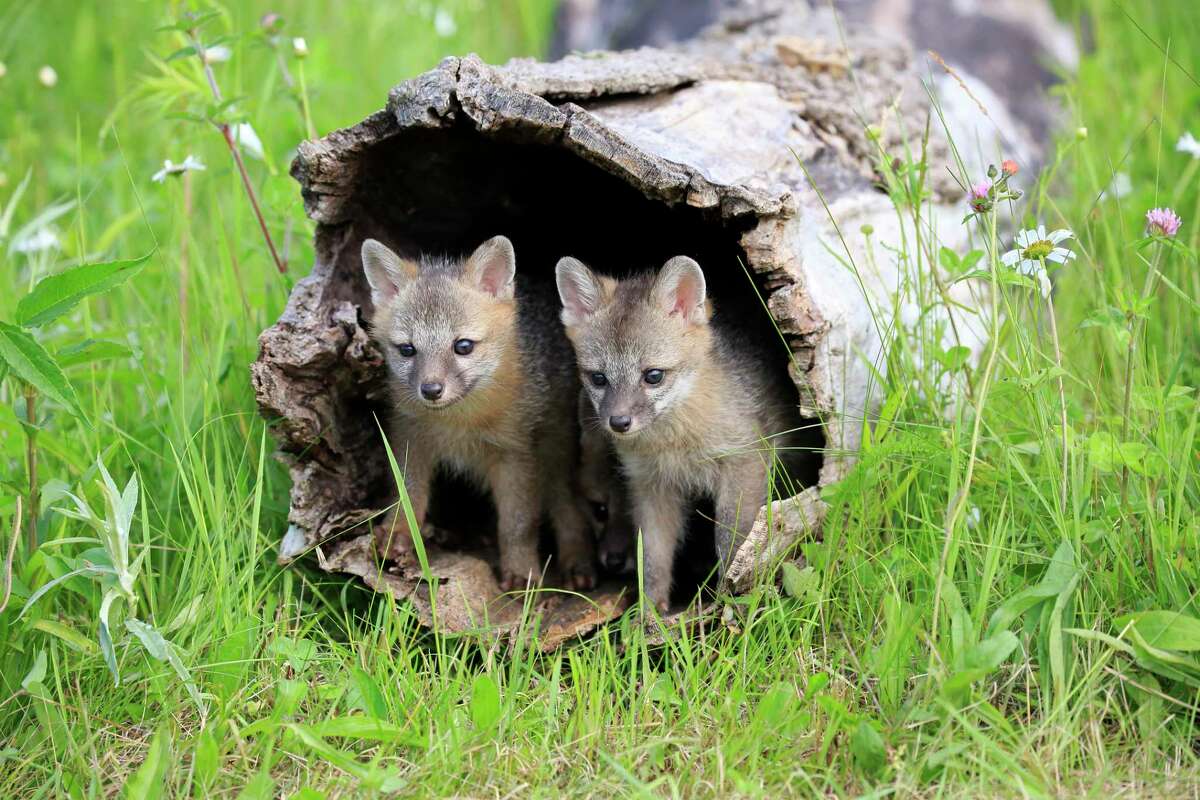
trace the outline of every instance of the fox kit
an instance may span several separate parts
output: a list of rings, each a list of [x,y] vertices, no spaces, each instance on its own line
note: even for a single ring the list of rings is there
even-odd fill
[[[621,576],[635,573],[636,540],[627,488],[616,454],[586,389],[580,389],[578,409],[581,435],[580,470],[580,489],[587,506],[587,511],[597,543],[597,557],[602,568],[611,575]]]
[[[632,498],[634,527],[643,535],[645,592],[664,611],[669,601],[674,551],[686,524],[688,502],[699,495],[711,495],[715,501],[716,543],[722,574],[765,500],[776,440],[768,437],[786,431],[794,414],[772,376],[766,353],[757,351],[747,338],[734,336],[713,324],[703,272],[694,260],[681,256],[669,260],[657,274],[644,274],[622,281],[596,275],[577,259],[563,257],[555,268],[564,324],[575,351],[585,390],[622,463]]]
[[[586,589],[594,584],[593,543],[573,484],[579,443],[573,357],[555,316],[552,302],[516,290],[514,249],[508,239],[499,235],[482,244],[465,260],[423,257],[417,262],[403,259],[379,242],[368,238],[362,245],[362,260],[375,308],[370,332],[385,355],[395,415],[389,435],[418,527],[424,524],[435,468],[450,469],[490,489],[497,511],[501,587],[507,590],[521,587],[539,576],[538,529],[544,511],[555,527],[562,572],[571,588]],[[381,555],[401,561],[411,560],[413,544],[404,514],[398,510],[374,530]]]

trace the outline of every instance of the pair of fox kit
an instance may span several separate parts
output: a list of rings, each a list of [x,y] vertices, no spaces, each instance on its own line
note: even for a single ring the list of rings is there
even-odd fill
[[[673,257],[658,271],[619,281],[596,273],[574,258],[562,258],[555,269],[560,303],[527,290],[517,279],[514,248],[507,238],[497,235],[464,259],[404,259],[376,240],[365,240],[361,255],[375,308],[370,331],[385,355],[395,414],[389,434],[418,528],[424,523],[435,469],[449,469],[479,482],[490,491],[496,506],[501,585],[506,591],[537,582],[543,565],[538,553],[538,527],[546,515],[555,529],[560,569],[572,589],[589,589],[595,584],[595,531],[589,505],[609,515],[600,547],[607,567],[620,566],[628,549],[610,540],[639,530],[643,537],[644,592],[662,611],[668,607],[676,546],[686,526],[691,501],[700,494],[714,497],[717,551],[723,572],[766,498],[774,435],[787,429],[790,409],[770,381],[762,353],[712,323],[704,275],[694,259]],[[405,515],[397,509],[374,529],[380,554],[401,561],[410,559],[413,546]],[[610,469],[610,452],[619,460],[620,477]]]

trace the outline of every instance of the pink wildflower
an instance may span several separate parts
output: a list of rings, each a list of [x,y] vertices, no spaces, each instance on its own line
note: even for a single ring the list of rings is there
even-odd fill
[[[1146,212],[1147,228],[1149,234],[1167,237],[1173,237],[1177,234],[1182,222],[1181,218],[1170,208],[1155,208]]]
[[[1001,167],[1002,173],[1006,176],[1011,176],[1016,174],[1019,170],[1017,163],[1011,159],[1002,160]]]
[[[970,187],[968,195],[968,202],[971,208],[977,212],[982,212],[987,210],[990,206],[990,193],[993,185],[991,181],[986,179],[976,183]]]

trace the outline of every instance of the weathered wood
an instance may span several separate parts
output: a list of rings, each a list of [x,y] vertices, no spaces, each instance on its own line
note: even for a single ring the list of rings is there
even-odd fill
[[[895,290],[930,265],[895,258],[916,233],[877,186],[880,157],[926,149],[934,203],[920,223],[952,248],[965,245],[956,165],[909,48],[855,27],[841,30],[829,9],[811,10],[805,3],[739,3],[742,14],[693,40],[665,48],[568,56],[552,64],[520,59],[495,68],[472,56],[445,59],[438,67],[391,90],[386,108],[353,127],[301,145],[292,169],[317,229],[314,271],[297,285],[280,320],[263,334],[251,376],[261,410],[271,420],[293,480],[289,529],[278,554],[284,562],[315,549],[323,568],[349,572],[414,603],[423,619],[432,622],[425,575],[381,571],[357,525],[379,510],[393,481],[384,459],[376,415],[385,413],[381,357],[363,329],[371,307],[358,253],[363,238],[375,237],[400,250],[466,250],[496,232],[514,238],[523,280],[549,280],[557,256],[576,253],[611,269],[651,266],[681,251],[697,256],[725,303],[740,294],[758,302],[740,264],[749,269],[771,315],[765,337],[786,342],[779,355],[797,386],[802,416],[820,421],[825,453],[818,472],[820,486],[842,478],[878,399],[872,383],[886,344],[872,311],[914,315],[914,299]],[[439,585],[439,623],[453,631],[518,625],[520,604],[500,597],[482,539],[464,549],[430,541],[431,569]],[[738,589],[821,524],[822,506],[815,486],[776,504],[769,527],[765,508],[729,575]],[[995,160],[1019,145],[1037,158],[1029,137],[1000,104],[986,115],[966,94],[942,105],[955,133]],[[594,595],[597,605],[552,598],[541,621],[552,643],[584,631],[622,610],[628,596],[609,586]],[[949,291],[962,308],[945,343],[981,347],[977,287],[960,283]]]

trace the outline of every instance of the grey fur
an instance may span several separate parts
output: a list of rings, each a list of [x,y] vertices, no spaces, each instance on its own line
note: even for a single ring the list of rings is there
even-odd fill
[[[497,509],[502,587],[510,589],[538,581],[541,570],[536,537],[543,514],[548,514],[555,529],[564,575],[573,588],[590,588],[594,581],[592,542],[578,499],[575,479],[579,442],[574,361],[551,299],[523,292],[515,276],[513,247],[505,237],[494,237],[464,260],[422,256],[410,281],[403,278],[377,290],[382,300],[372,316],[371,333],[385,355],[395,413],[389,433],[418,526],[425,522],[433,473],[438,466],[459,473],[490,490]],[[412,541],[403,513],[398,510],[376,528],[377,545],[386,558],[411,559]],[[363,244],[364,267],[373,282],[392,279],[396,270],[376,268],[388,262],[380,243],[369,240]],[[437,383],[443,387],[435,401],[422,396],[422,385]],[[465,355],[455,352],[455,343],[465,339],[473,342],[473,350]],[[401,348],[409,346],[416,351],[406,356]]]
[[[702,272],[692,259],[674,258],[658,273],[642,274],[619,282],[598,276],[573,259],[560,261],[557,274],[564,321],[576,353],[584,386],[600,421],[629,416],[630,429],[622,434],[605,425],[620,458],[632,496],[634,520],[643,537],[645,587],[650,599],[664,610],[669,599],[675,550],[686,521],[688,505],[701,494],[715,499],[717,551],[723,571],[767,498],[769,473],[779,447],[788,445],[795,413],[782,398],[789,396],[767,363],[770,356],[756,339],[738,335],[719,318],[710,323],[711,305],[706,301]],[[647,370],[662,370],[661,383],[647,384]],[[593,302],[588,287],[600,287],[600,302]],[[601,386],[593,376],[604,375]]]

